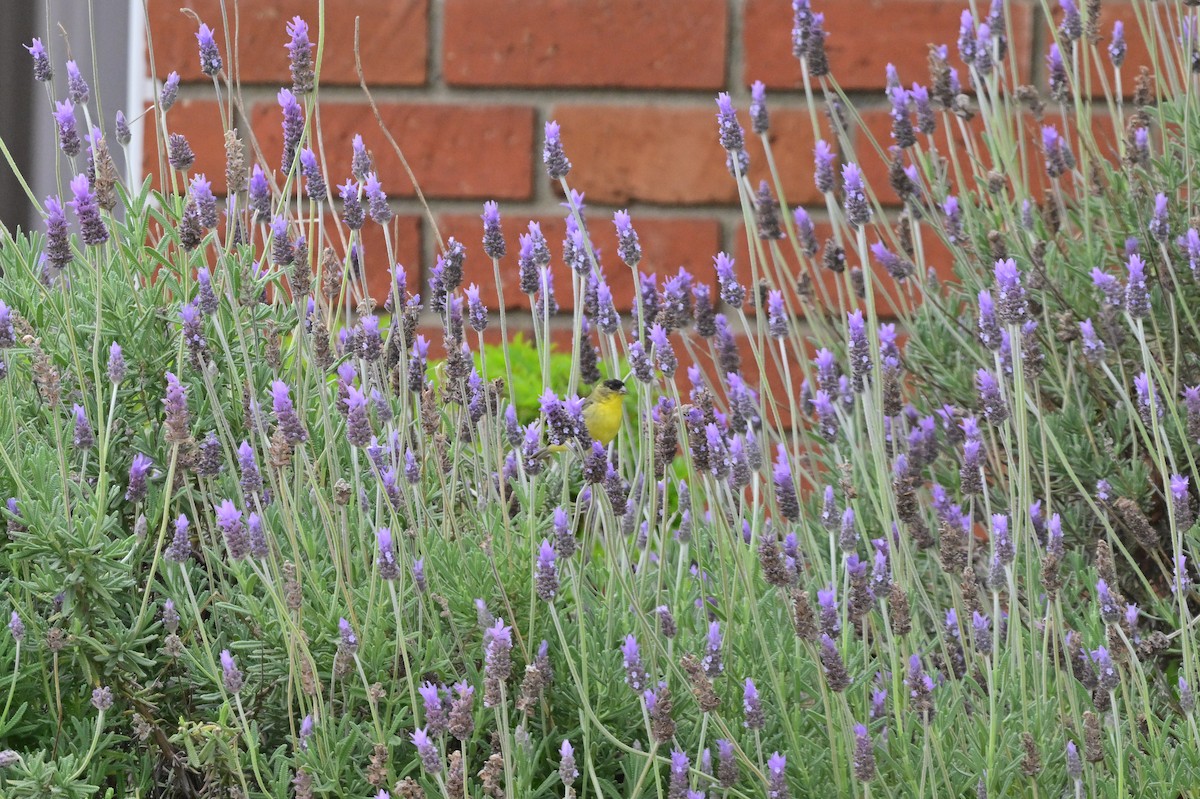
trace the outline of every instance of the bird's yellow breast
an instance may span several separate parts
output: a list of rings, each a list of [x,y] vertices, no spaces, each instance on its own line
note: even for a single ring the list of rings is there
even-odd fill
[[[622,398],[618,393],[613,395],[587,404],[583,410],[584,419],[590,435],[606,447],[616,436],[621,426],[623,407]]]

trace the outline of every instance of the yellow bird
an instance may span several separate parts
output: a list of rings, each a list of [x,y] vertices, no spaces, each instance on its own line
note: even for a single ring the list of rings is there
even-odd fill
[[[588,431],[592,438],[607,447],[616,436],[620,429],[623,417],[623,396],[628,392],[622,380],[608,379],[596,385],[585,400],[582,412]]]
[[[624,382],[618,379],[609,379],[597,384],[585,399],[582,409],[582,414],[590,436],[607,448],[619,432],[623,417],[623,398],[627,391]],[[567,449],[565,445],[549,445],[543,452],[561,453]]]

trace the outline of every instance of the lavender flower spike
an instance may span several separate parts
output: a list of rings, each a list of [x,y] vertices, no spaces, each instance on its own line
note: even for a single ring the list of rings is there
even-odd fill
[[[286,383],[277,380],[272,383],[271,388],[274,412],[280,429],[289,443],[295,445],[307,441],[308,435],[295,409],[290,396],[290,390]]]
[[[299,16],[295,16],[286,26],[286,31],[291,40],[284,46],[288,51],[294,93],[307,93],[313,91],[315,83],[315,78],[312,54],[312,46],[308,34],[308,24]]]
[[[75,157],[80,151],[82,142],[78,133],[77,122],[74,111],[74,105],[69,101],[56,102],[54,114],[57,130],[59,146],[63,153],[69,157]]]
[[[242,672],[237,668],[233,656],[227,648],[220,653],[220,659],[223,675],[223,680],[226,690],[235,694],[239,692],[243,686],[244,680]]]
[[[552,180],[560,180],[566,177],[571,168],[571,163],[567,158],[562,143],[560,125],[555,121],[547,121],[545,125],[545,140],[543,150],[543,160],[549,176]]]
[[[1140,256],[1133,254],[1127,262],[1128,278],[1125,295],[1125,302],[1126,310],[1130,316],[1136,319],[1146,318],[1150,312],[1150,299],[1145,272],[1145,265]]]
[[[773,472],[773,476],[777,502],[781,515],[791,521],[798,521],[800,514],[799,502],[794,486],[790,464],[785,446],[780,443],[777,447],[777,453]]]
[[[866,726],[857,723],[854,728],[855,744],[853,759],[854,773],[856,778],[863,782],[869,782],[876,777],[876,766],[872,743]]]
[[[125,494],[125,500],[134,502],[143,500],[147,494],[147,477],[153,463],[149,457],[141,453],[136,453],[133,458],[129,471],[127,490]]]
[[[767,763],[768,769],[768,775],[767,798],[772,799],[789,799],[790,793],[786,778],[786,756],[778,752],[774,752],[769,758]]]
[[[1119,70],[1122,66],[1125,60],[1127,52],[1127,48],[1124,31],[1124,23],[1118,19],[1113,26],[1111,40],[1107,48],[1110,60],[1114,68]]]
[[[555,549],[547,539],[543,539],[538,553],[535,571],[536,592],[541,601],[552,602],[557,593],[559,585]]]
[[[89,245],[99,245],[107,241],[109,237],[109,232],[100,214],[100,210],[95,195],[85,174],[79,174],[70,181],[70,186],[74,199],[68,203],[75,213],[80,223],[83,242]]]
[[[41,39],[35,37],[29,45],[23,45],[30,54],[33,61],[33,76],[39,82],[48,82],[53,76],[53,71],[48,54]]]
[[[848,222],[855,228],[860,227],[870,222],[872,213],[866,197],[862,173],[859,167],[853,163],[847,163],[842,168],[842,172],[844,195],[843,203]]]
[[[174,531],[173,538],[164,554],[165,559],[171,562],[182,563],[189,559],[191,555],[191,546],[189,532],[190,525],[186,516],[181,513],[174,523]]]
[[[68,77],[68,96],[71,102],[76,105],[86,104],[90,96],[90,88],[82,76],[77,64],[73,59],[66,62],[66,69]]]
[[[201,72],[211,77],[216,76],[222,67],[222,60],[214,36],[213,30],[207,24],[201,24],[196,34],[198,44]]]
[[[73,259],[70,242],[68,224],[64,208],[59,199],[52,196],[46,198],[45,204],[46,218],[46,239],[45,253],[50,264],[59,269],[66,267]]]

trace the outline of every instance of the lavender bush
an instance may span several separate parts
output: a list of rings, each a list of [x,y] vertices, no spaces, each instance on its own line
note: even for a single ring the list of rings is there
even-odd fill
[[[1125,23],[1152,44],[1153,71],[1129,74],[1121,20],[1101,27],[1100,3],[1064,0],[1041,86],[1020,85],[1003,2],[962,12],[958,44],[931,48],[929,76],[888,74],[890,188],[868,184],[848,133],[858,120],[828,67],[823,15],[795,0],[794,48],[818,142],[812,168],[824,208],[791,208],[772,164],[768,97],[756,83],[746,111],[728,95],[717,97],[715,129],[744,210],[751,285],[727,253],[714,253],[714,279],[682,272],[659,285],[641,273],[636,217],[617,211],[618,258],[600,265],[571,176],[570,131],[546,125],[545,170],[568,199],[568,237],[558,253],[536,227],[506,243],[494,202],[482,208],[479,245],[446,239],[425,284],[360,238],[364,226],[389,225],[393,211],[363,143],[316,141],[322,26],[294,19],[285,32],[294,85],[278,92],[285,148],[254,165],[238,130],[226,135],[228,200],[218,202],[169,112],[176,90],[169,78],[152,113],[170,161],[158,191],[120,179],[111,152],[129,141],[127,119],[92,120],[85,77],[31,44],[36,74],[51,87],[59,144],[76,168],[59,197],[33,198],[45,230],[8,238],[0,250],[0,485],[7,499],[0,576],[9,632],[0,643],[0,794],[8,797],[161,796],[432,797],[1183,796],[1200,784],[1194,573],[1196,446],[1200,441],[1200,334],[1195,315],[1200,244],[1192,204],[1198,38],[1195,4],[1135,2]],[[482,348],[482,330],[508,321],[462,281],[464,260],[493,261],[519,251],[520,290],[534,298],[534,343]],[[580,413],[582,387],[617,376],[635,387],[622,432],[609,449],[590,440]],[[551,355],[554,285],[573,296],[573,351]],[[219,97],[229,98],[219,41],[201,24],[197,56]],[[604,276],[628,268],[640,288],[633,313],[618,314]],[[365,292],[365,269],[392,268],[390,297],[379,309]],[[955,279],[938,281],[930,252],[948,253]],[[761,137],[768,166],[748,163],[746,137]],[[889,189],[905,203],[897,215],[878,202]]]

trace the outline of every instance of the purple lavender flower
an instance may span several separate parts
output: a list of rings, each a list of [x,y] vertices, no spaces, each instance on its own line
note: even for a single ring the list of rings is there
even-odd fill
[[[800,508],[792,477],[792,473],[786,449],[782,443],[777,446],[777,451],[773,473],[777,504],[782,515],[790,521],[798,521],[800,517]]]
[[[855,777],[862,782],[869,782],[876,777],[876,766],[872,743],[866,726],[857,723],[854,727],[855,743],[853,763]]]
[[[23,45],[30,54],[33,62],[33,74],[36,81],[47,82],[53,77],[53,69],[47,52],[41,38],[34,38],[30,45]]]
[[[1102,619],[1109,624],[1120,621],[1122,614],[1121,604],[1109,589],[1107,582],[1103,579],[1099,579],[1096,584],[1096,597]]]
[[[424,559],[419,558],[414,560],[412,567],[412,576],[417,592],[423,594],[428,592],[428,585],[424,565]]]
[[[18,644],[22,642],[26,634],[26,628],[17,612],[12,610],[8,628],[13,638]]]
[[[264,505],[266,501],[263,489],[263,481],[256,462],[254,450],[248,442],[243,440],[239,446],[238,451],[239,473],[240,473],[239,484],[242,489],[247,505],[251,505],[255,496],[262,492]]]
[[[536,561],[535,574],[536,591],[538,596],[542,601],[551,602],[556,595],[559,587],[555,549],[546,538],[541,543]]]
[[[213,30],[207,24],[200,24],[196,36],[198,44],[201,72],[211,77],[215,77],[222,67],[222,60],[214,36]]]
[[[972,627],[976,650],[982,655],[986,657],[990,655],[993,650],[992,642],[991,621],[988,616],[978,611],[973,611],[972,616]]]
[[[1189,493],[1189,478],[1174,473],[1170,479],[1170,490],[1172,498],[1176,527],[1181,530],[1187,530],[1191,528],[1194,522],[1194,518]]]
[[[110,687],[104,686],[100,686],[93,690],[91,697],[91,705],[103,714],[105,712],[111,708],[113,703],[113,693]]]
[[[308,436],[290,398],[290,390],[286,383],[277,380],[272,382],[271,390],[272,394],[273,408],[278,424],[288,442],[294,445],[304,442]]]
[[[1107,49],[1113,67],[1119,70],[1122,66],[1125,60],[1127,52],[1127,46],[1124,31],[1124,23],[1118,19],[1114,23],[1110,42]]]
[[[1116,667],[1106,647],[1102,646],[1092,652],[1091,656],[1097,667],[1099,686],[1102,690],[1112,692],[1120,683],[1120,677]]]
[[[78,133],[77,122],[74,112],[74,105],[69,101],[56,102],[56,108],[54,115],[57,131],[59,147],[65,155],[72,158],[80,153],[82,142]]]
[[[1059,28],[1060,35],[1067,41],[1072,42],[1081,39],[1083,32],[1083,21],[1074,0],[1058,0],[1063,15]]]
[[[820,193],[825,194],[832,192],[834,187],[834,167],[835,153],[829,144],[823,140],[818,140],[814,149],[814,179],[816,187]]]
[[[277,94],[277,101],[282,113],[282,122],[283,144],[281,160],[281,171],[286,175],[291,173],[303,133],[304,123],[304,117],[302,109],[294,93],[284,87]]]
[[[817,254],[819,247],[812,220],[803,207],[797,207],[793,212],[793,219],[796,229],[796,234],[799,246],[806,256],[812,257]]]
[[[728,93],[722,92],[717,97],[718,112],[717,116],[720,142],[723,148],[729,153],[735,154],[745,150],[744,131],[738,120],[732,101]]]
[[[995,262],[994,272],[997,288],[997,306],[999,319],[1002,324],[1022,324],[1027,316],[1027,309],[1024,289],[1021,284],[1021,274],[1014,260],[1010,258]]]
[[[1052,178],[1057,178],[1067,173],[1070,169],[1067,156],[1068,152],[1066,142],[1053,126],[1042,126],[1042,141],[1047,173]]]
[[[76,105],[83,105],[88,102],[90,95],[90,88],[82,76],[75,60],[68,60],[66,63],[66,69],[68,77],[68,95],[70,102]]]
[[[688,775],[691,765],[689,757],[682,751],[677,749],[672,751],[671,756],[670,773],[668,795],[671,799],[683,799],[688,787]]]
[[[879,264],[894,280],[901,281],[913,274],[914,266],[893,253],[880,241],[870,246],[871,253]]]
[[[751,96],[750,115],[753,131],[757,134],[762,135],[767,133],[769,129],[769,117],[766,100],[765,84],[761,81],[755,81],[751,87]]]
[[[822,388],[813,394],[811,403],[817,418],[819,430],[826,440],[831,442],[836,441],[840,427],[839,420],[832,396]]]
[[[572,166],[566,156],[561,139],[560,125],[555,121],[548,121],[545,125],[545,139],[543,149],[543,161],[547,169],[547,173],[552,180],[560,180],[566,177]]]
[[[65,268],[73,259],[69,238],[68,224],[63,206],[57,197],[46,197],[45,205],[46,215],[46,231],[47,241],[45,249],[46,256],[50,264],[59,269]]]
[[[903,149],[914,146],[916,142],[916,137],[910,111],[910,95],[903,87],[896,85],[887,92],[892,106],[889,114],[892,120],[892,130],[891,135],[897,146]]]
[[[865,320],[861,310],[857,309],[849,314],[848,319],[849,354],[852,376],[852,384],[855,392],[860,393],[864,390],[867,378],[870,374],[872,366],[869,346],[865,325]]]
[[[758,691],[752,679],[748,678],[745,681],[743,696],[744,726],[749,729],[756,730],[762,730],[765,726],[765,720]]]
[[[511,671],[512,628],[504,625],[502,619],[497,619],[493,625],[484,631],[483,641],[484,647],[484,676],[485,684],[484,707],[497,707],[500,701],[501,687],[509,678]]]
[[[449,717],[447,709],[441,695],[444,689],[440,686],[426,680],[419,686],[418,690],[422,698],[424,715],[426,725],[425,729],[431,736],[440,736],[446,732],[449,722]]]
[[[621,649],[626,676],[625,681],[635,693],[640,693],[648,686],[648,677],[643,667],[638,644],[634,635],[628,634],[625,639]]]
[[[976,387],[979,394],[983,413],[988,422],[995,426],[999,426],[1010,417],[1008,408],[995,377],[987,369],[981,368],[976,373]]]
[[[147,494],[147,477],[153,464],[152,460],[147,456],[141,453],[135,453],[129,471],[128,483],[125,497],[127,501],[135,502],[143,500]]]
[[[189,534],[189,521],[185,515],[181,514],[174,522],[174,532],[172,541],[164,553],[164,557],[170,562],[183,563],[191,557],[191,546]]]
[[[701,665],[706,676],[713,679],[720,675],[724,669],[722,658],[722,652],[723,638],[718,620],[710,623],[706,640],[705,654],[701,659]]]
[[[1158,193],[1155,198],[1155,208],[1149,226],[1149,232],[1154,239],[1162,244],[1169,240],[1170,233],[1170,226],[1168,218],[1169,199],[1164,193]]]
[[[734,259],[724,252],[718,254],[713,258],[717,274],[721,300],[732,307],[740,307],[745,297],[745,290],[738,282],[734,270]]]
[[[300,16],[295,16],[286,25],[286,32],[291,40],[284,46],[288,51],[293,88],[296,93],[307,93],[313,91],[315,80],[312,52],[312,45],[309,39],[307,23]]]
[[[560,778],[565,786],[570,787],[579,775],[574,755],[574,750],[569,741],[564,739],[559,751],[560,757],[559,774]]]
[[[1143,421],[1147,428],[1152,427],[1152,418],[1156,416],[1161,419],[1164,412],[1162,401],[1152,380],[1144,371],[1143,372],[1134,377],[1134,381],[1139,411]]]
[[[411,735],[412,743],[416,746],[423,768],[427,774],[439,774],[442,769],[442,760],[441,755],[437,747],[430,738],[426,728],[417,728]]]
[[[767,763],[768,769],[768,776],[767,795],[768,799],[789,799],[790,794],[786,778],[786,756],[778,752],[774,752],[768,759]]]
[[[1103,362],[1106,352],[1106,346],[1096,333],[1092,320],[1089,318],[1079,323],[1079,327],[1084,357],[1091,365],[1098,365]]]
[[[361,390],[352,386],[347,386],[347,397],[344,401],[348,409],[347,428],[347,439],[352,446],[363,448],[370,444],[371,436],[367,396]]]
[[[178,98],[178,94],[180,79],[178,72],[172,71],[167,76],[160,91],[159,98],[159,104],[163,113],[167,112],[174,105]]]
[[[244,559],[249,551],[249,542],[245,527],[242,520],[242,513],[231,500],[225,499],[216,509],[215,513],[218,528],[222,531],[230,558],[235,561]]]
[[[241,691],[242,681],[242,675],[233,659],[233,655],[229,653],[228,648],[221,650],[221,670],[226,688],[231,693],[235,693]]]
[[[189,434],[190,415],[187,404],[186,390],[175,375],[169,372],[166,375],[167,388],[163,402],[165,409],[167,433],[167,440],[172,444],[182,443],[188,440]]]
[[[248,184],[249,206],[254,211],[256,221],[264,222],[270,219],[272,215],[270,186],[260,165],[255,164]]]
[[[377,555],[376,563],[378,567],[381,579],[392,580],[398,579],[400,573],[395,554],[392,535],[389,528],[383,527],[376,531]]]
[[[953,244],[963,242],[962,219],[962,214],[959,201],[956,196],[950,195],[943,203],[942,208],[947,239]]]
[[[1009,533],[1009,517],[1003,514],[992,514],[992,535],[995,551],[1001,562],[1006,566],[1011,566],[1015,559],[1015,545]]]
[[[98,245],[107,241],[109,237],[109,232],[100,214],[100,210],[86,175],[80,173],[70,181],[70,186],[74,199],[67,203],[73,210],[80,223],[82,239],[86,245]]]
[[[1056,44],[1051,44],[1047,58],[1047,78],[1051,97],[1060,102],[1065,102],[1069,96],[1069,83],[1066,69],[1061,52]]]
[[[862,172],[855,163],[847,163],[842,168],[843,189],[844,193],[843,205],[849,224],[853,227],[858,228],[870,222],[872,214],[865,192]]]
[[[649,337],[656,366],[668,378],[673,376],[678,363],[665,329],[660,324],[655,324],[650,327]]]
[[[615,211],[613,217],[618,239],[617,251],[620,258],[629,267],[636,268],[642,257],[642,252],[636,231],[631,224],[630,214],[626,211]]]
[[[328,199],[328,189],[315,152],[310,148],[305,148],[300,151],[300,158],[301,170],[305,179],[306,191],[309,199],[314,202],[323,203]]]
[[[932,717],[934,709],[932,692],[934,687],[933,679],[924,671],[919,654],[914,654],[910,657],[908,673],[905,679],[905,684],[910,694],[910,700],[909,707],[911,711],[923,715],[926,720]]]

